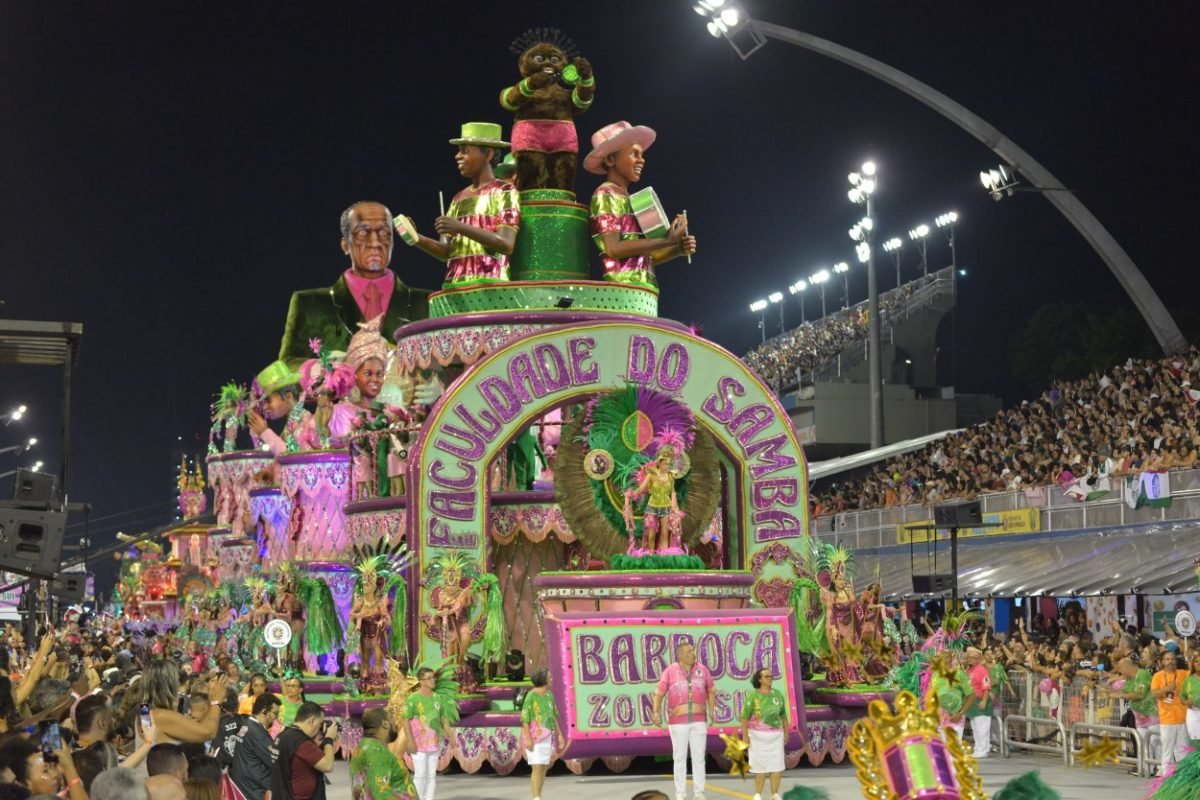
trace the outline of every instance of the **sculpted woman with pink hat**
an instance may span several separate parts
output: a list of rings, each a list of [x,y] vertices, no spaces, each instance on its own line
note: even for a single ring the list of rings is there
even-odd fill
[[[592,150],[584,160],[584,168],[589,172],[605,175],[606,179],[592,195],[590,214],[593,238],[601,253],[605,280],[657,288],[653,266],[681,255],[690,256],[696,252],[696,239],[687,233],[687,220],[684,214],[677,215],[668,230],[642,228],[646,219],[662,215],[657,199],[649,188],[630,197],[629,184],[639,182],[645,163],[645,152],[656,139],[653,129],[620,121],[605,126],[591,136]],[[639,223],[634,196],[640,201],[644,198],[647,212]]]

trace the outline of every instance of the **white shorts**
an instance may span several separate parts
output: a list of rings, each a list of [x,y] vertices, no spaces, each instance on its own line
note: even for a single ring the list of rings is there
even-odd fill
[[[753,774],[767,774],[785,771],[785,763],[784,750],[785,739],[783,730],[768,731],[748,729],[749,745],[749,771]]]
[[[543,740],[534,743],[533,748],[525,750],[525,756],[526,760],[529,765],[550,765],[552,754],[553,735]]]

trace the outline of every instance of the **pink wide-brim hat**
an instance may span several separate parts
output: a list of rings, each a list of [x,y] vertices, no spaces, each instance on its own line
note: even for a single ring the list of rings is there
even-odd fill
[[[645,151],[656,140],[656,132],[647,126],[634,126],[626,121],[619,121],[605,126],[591,136],[592,151],[584,159],[584,169],[595,174],[604,174],[603,161],[607,155],[614,153],[631,144],[640,144]]]

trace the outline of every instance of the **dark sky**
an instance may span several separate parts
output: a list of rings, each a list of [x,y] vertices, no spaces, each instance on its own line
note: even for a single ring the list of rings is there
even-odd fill
[[[448,141],[468,119],[511,123],[496,97],[517,75],[507,44],[528,26],[557,25],[572,35],[597,72],[597,101],[579,120],[580,138],[618,118],[658,129],[642,182],[655,187],[670,212],[686,207],[700,250],[691,267],[677,261],[661,269],[663,316],[704,324],[707,336],[741,353],[758,338],[747,303],[837,260],[854,260],[846,230],[858,216],[845,197],[846,174],[869,156],[881,167],[877,219],[885,237],[951,208],[960,211],[960,261],[971,270],[961,288],[958,332],[961,389],[1005,392],[1009,341],[1035,307],[1072,298],[1115,309],[1129,304],[1104,264],[1043,198],[1027,194],[995,204],[981,191],[976,173],[997,162],[985,147],[929,109],[846,66],[777,42],[742,63],[724,40],[711,39],[686,0],[523,3],[66,3],[0,2],[0,294],[4,317],[81,321],[86,331],[74,389],[71,496],[94,504],[95,541],[110,542],[119,522],[132,531],[167,519],[176,436],[200,450],[211,396],[226,379],[248,380],[276,354],[292,289],[330,285],[344,265],[338,246],[337,215],[353,199],[381,199],[428,230],[437,211],[437,192],[461,188]],[[823,36],[892,64],[943,91],[999,128],[1069,185],[1118,239],[1170,306],[1190,305],[1194,292],[1197,66],[1188,3],[805,2],[752,0],[746,7],[758,17]],[[40,456],[56,470],[57,376],[8,367],[0,380],[0,410],[20,400],[34,407],[27,424],[0,429],[0,447],[30,434],[43,440]],[[439,284],[439,264],[400,246],[391,265],[416,286]],[[585,174],[577,185],[584,203],[598,181]],[[865,277],[857,271],[851,299],[865,295]],[[931,244],[931,262],[946,263],[948,250]],[[884,289],[894,281],[887,261],[880,261]]]

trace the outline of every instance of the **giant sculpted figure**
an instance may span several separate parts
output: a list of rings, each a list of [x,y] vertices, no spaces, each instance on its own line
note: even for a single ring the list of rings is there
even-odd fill
[[[318,338],[328,350],[345,350],[359,324],[385,314],[381,329],[388,337],[400,324],[426,318],[428,290],[409,287],[389,269],[393,245],[393,224],[390,210],[380,202],[360,201],[346,209],[341,216],[341,247],[350,259],[350,266],[331,287],[296,291],[292,296],[279,358],[294,369],[313,355],[308,341]]]

